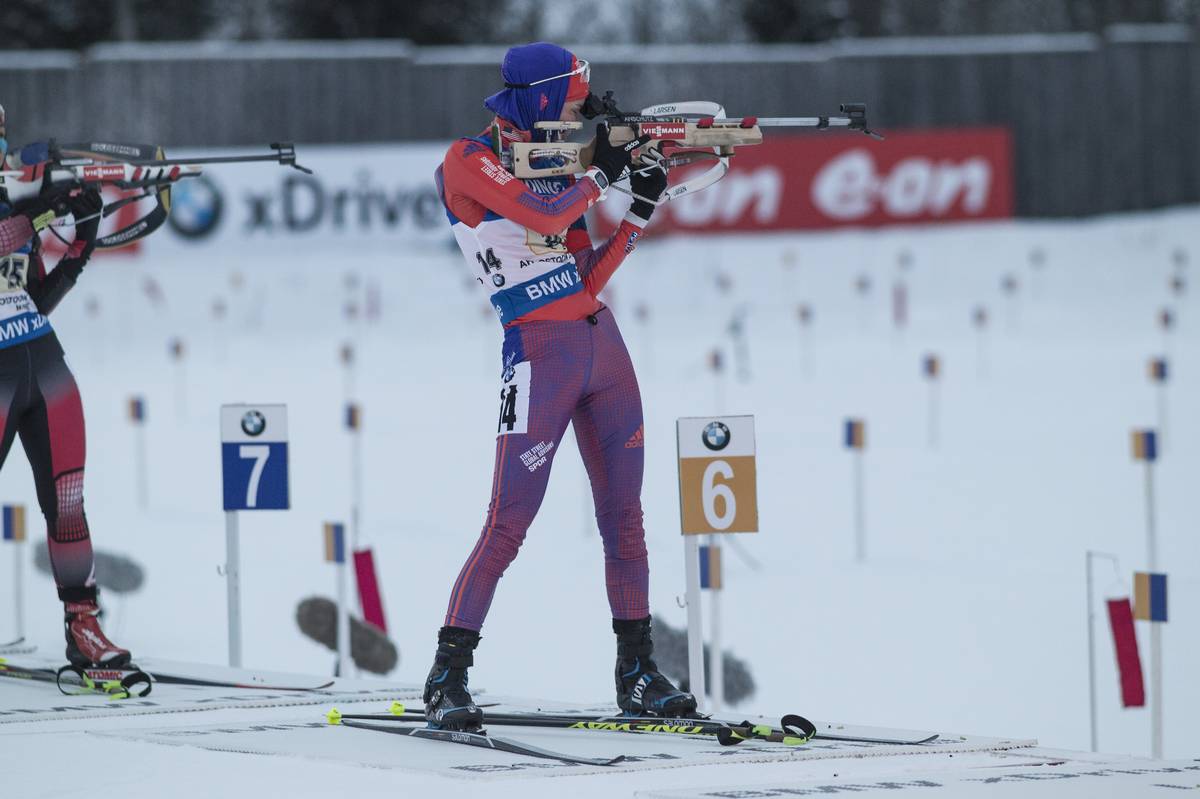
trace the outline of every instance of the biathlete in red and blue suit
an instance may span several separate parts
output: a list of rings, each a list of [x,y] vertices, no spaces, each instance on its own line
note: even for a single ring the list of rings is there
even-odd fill
[[[131,653],[113,644],[100,629],[93,552],[83,501],[85,453],[84,418],[79,390],[47,317],[75,283],[93,251],[103,205],[99,193],[91,188],[73,196],[45,197],[28,202],[15,214],[5,190],[0,186],[0,469],[18,435],[32,468],[38,501],[46,521],[50,560],[65,614],[66,656],[72,664],[80,667],[128,665]],[[55,219],[70,213],[75,217],[75,238],[52,271],[45,269],[38,232]],[[32,167],[49,159],[48,143],[30,144],[9,155],[4,110],[0,106],[0,162],[6,170]]]
[[[592,166],[583,175],[519,180],[511,172],[510,144],[531,141],[537,122],[576,121],[589,94],[589,66],[553,43],[538,43],[509,49],[500,69],[506,88],[484,101],[496,120],[482,135],[454,142],[436,173],[436,182],[453,231],[471,272],[488,295],[505,330],[493,486],[482,533],[455,582],[424,695],[427,719],[435,726],[463,729],[479,728],[484,717],[467,690],[467,672],[499,580],[516,555],[543,499],[552,463],[568,424],[572,425],[591,483],[605,557],[606,587],[619,647],[615,675],[618,705],[629,714],[679,717],[694,714],[697,702],[659,673],[653,659],[648,602],[648,570],[640,496],[643,473],[643,423],[641,401],[633,366],[612,313],[596,297],[633,249],[655,206],[637,199],[610,239],[594,247],[583,216],[630,164],[634,146],[612,146],[604,123],[598,127]],[[667,186],[665,171],[630,177],[632,191],[644,198],[658,198]]]

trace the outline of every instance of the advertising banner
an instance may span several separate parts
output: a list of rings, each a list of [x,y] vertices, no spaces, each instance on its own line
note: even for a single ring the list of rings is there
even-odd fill
[[[737,148],[729,173],[712,187],[667,203],[656,212],[649,229],[655,232],[711,233],[795,230],[1005,218],[1013,215],[1012,144],[1007,130],[999,128],[887,131],[883,142],[855,134],[768,135],[761,145]],[[596,229],[605,229],[623,215],[623,205],[607,202],[600,207]]]
[[[655,234],[776,231],[1005,218],[1013,214],[1013,169],[1010,134],[1000,127],[922,131],[887,131],[886,142],[845,134],[770,135],[762,145],[739,148],[725,178],[712,187],[661,206],[650,225]],[[439,245],[450,240],[449,226],[432,177],[450,143],[298,147],[299,162],[315,171],[312,175],[271,164],[222,165],[208,168],[200,178],[181,180],[173,190],[171,214],[165,227],[126,252],[163,256],[181,248],[230,252],[230,248],[260,249],[283,245],[342,250],[347,246]],[[622,216],[629,201],[614,191],[590,216],[594,232],[603,235]],[[180,151],[169,155],[216,155],[234,151]],[[127,224],[135,211],[129,206],[114,223]]]

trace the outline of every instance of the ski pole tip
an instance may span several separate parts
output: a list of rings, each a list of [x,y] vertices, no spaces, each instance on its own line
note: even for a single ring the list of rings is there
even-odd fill
[[[731,728],[722,728],[717,731],[717,740],[723,746],[732,746],[742,742],[746,738]]]
[[[340,725],[343,716],[337,708],[331,708],[326,715],[327,720],[330,725]]]
[[[404,704],[398,701],[394,701],[390,706],[389,710],[392,715],[401,716],[406,712],[406,708]]]

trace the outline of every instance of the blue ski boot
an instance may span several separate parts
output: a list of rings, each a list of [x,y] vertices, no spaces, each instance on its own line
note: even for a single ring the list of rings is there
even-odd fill
[[[478,632],[444,625],[439,632],[435,661],[427,679],[424,690],[425,713],[429,726],[437,728],[470,731],[480,730],[483,722],[483,712],[474,702],[467,688],[468,681],[467,668],[473,665],[473,652],[480,639]]]
[[[635,620],[613,620],[613,628],[618,640],[618,654],[615,672],[617,704],[625,714],[635,716],[651,716],[669,718],[687,718],[695,716],[697,704],[694,696],[677,688],[659,672],[652,656],[651,617]]]

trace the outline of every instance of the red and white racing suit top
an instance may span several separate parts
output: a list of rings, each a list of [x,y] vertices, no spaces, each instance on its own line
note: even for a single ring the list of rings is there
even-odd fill
[[[600,184],[589,176],[519,179],[503,167],[495,152],[490,131],[478,137],[460,139],[451,146],[436,173],[438,188],[454,233],[468,265],[506,327],[533,320],[580,320],[603,308],[596,297],[640,237],[645,221],[629,212],[609,240],[594,248],[582,214],[603,196]],[[529,134],[498,118],[502,140],[529,140]]]
[[[40,313],[27,288],[46,277],[46,269],[41,257],[39,244],[29,220],[23,216],[0,217],[0,349],[24,343],[52,331],[48,318]]]

